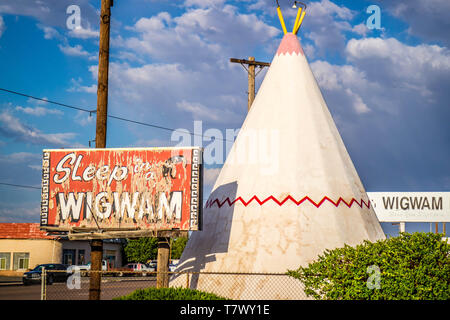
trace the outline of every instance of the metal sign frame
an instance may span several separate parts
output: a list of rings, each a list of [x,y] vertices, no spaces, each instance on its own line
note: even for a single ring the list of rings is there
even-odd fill
[[[41,229],[53,233],[68,234],[70,239],[95,239],[149,237],[165,237],[173,235],[184,236],[190,231],[202,230],[202,191],[203,169],[202,161],[203,149],[198,147],[184,148],[116,148],[94,149],[55,149],[43,150],[42,188],[40,220]]]

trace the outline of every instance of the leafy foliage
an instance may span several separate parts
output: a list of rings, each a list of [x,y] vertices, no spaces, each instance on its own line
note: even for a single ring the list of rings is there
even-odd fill
[[[136,239],[129,239],[124,251],[128,261],[133,262],[145,263],[151,260],[155,260],[157,257],[158,246],[158,242],[157,238],[140,238]],[[185,247],[187,242],[187,238],[180,237],[175,239],[171,241],[171,259],[179,259]]]
[[[225,298],[221,297],[214,294],[196,290],[182,288],[153,288],[139,289],[135,291],[128,295],[116,298],[113,300],[228,300]]]
[[[157,252],[158,244],[157,238],[139,238],[137,239],[129,239],[128,243],[124,249],[128,261],[132,262],[145,263],[150,260],[154,260],[157,256]]]
[[[305,286],[305,293],[317,299],[362,299],[366,300],[379,299],[421,299],[428,300],[441,299],[445,300],[450,299],[450,244],[442,240],[442,235],[429,233],[402,233],[400,236],[378,241],[374,243],[367,241],[355,247],[347,246],[331,250],[327,250],[314,262],[305,267],[300,267],[296,270],[289,270],[287,274],[302,281]],[[378,288],[373,286],[374,272],[373,268],[379,270],[379,277]]]
[[[172,246],[171,251],[171,258],[174,259],[180,259],[181,256],[187,243],[188,240],[189,239],[180,237],[173,240],[171,246]]]

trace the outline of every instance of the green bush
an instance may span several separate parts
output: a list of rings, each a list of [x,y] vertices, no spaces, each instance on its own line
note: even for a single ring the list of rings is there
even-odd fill
[[[326,250],[316,261],[296,270],[289,270],[287,274],[302,281],[305,286],[305,293],[317,299],[349,299],[353,300],[398,299],[404,300],[417,299],[430,300],[441,299],[445,300],[450,299],[450,245],[442,239],[442,235],[429,233],[402,233],[400,236],[378,241],[374,243],[367,241],[355,247],[347,246],[331,250]]]
[[[158,246],[158,238],[147,238],[143,238],[133,239],[128,239],[127,244],[124,248],[124,252],[128,262],[133,262],[146,263],[150,260],[154,260],[157,258]],[[188,238],[180,237],[174,239],[170,242],[171,244],[171,259],[180,259],[182,253],[187,243]]]
[[[211,293],[204,292],[197,290],[188,289],[182,288],[148,288],[144,289],[139,289],[135,291],[128,295],[113,299],[116,300],[227,300],[227,299],[216,295]]]

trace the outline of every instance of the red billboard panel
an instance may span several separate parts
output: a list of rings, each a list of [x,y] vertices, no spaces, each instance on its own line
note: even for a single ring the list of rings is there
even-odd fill
[[[202,148],[145,148],[123,149],[69,149],[43,150],[43,170],[41,208],[41,227],[58,227],[68,229],[73,227],[84,228],[131,228],[159,230],[201,230],[202,188]]]

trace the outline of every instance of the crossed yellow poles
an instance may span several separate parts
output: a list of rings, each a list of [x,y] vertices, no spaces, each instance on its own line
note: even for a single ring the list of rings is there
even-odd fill
[[[303,21],[306,11],[306,5],[304,10],[303,7],[299,7],[293,29],[292,33],[296,35]],[[278,17],[280,21],[284,34],[288,33],[287,32],[286,26],[283,18],[280,6],[278,5],[277,9]]]

